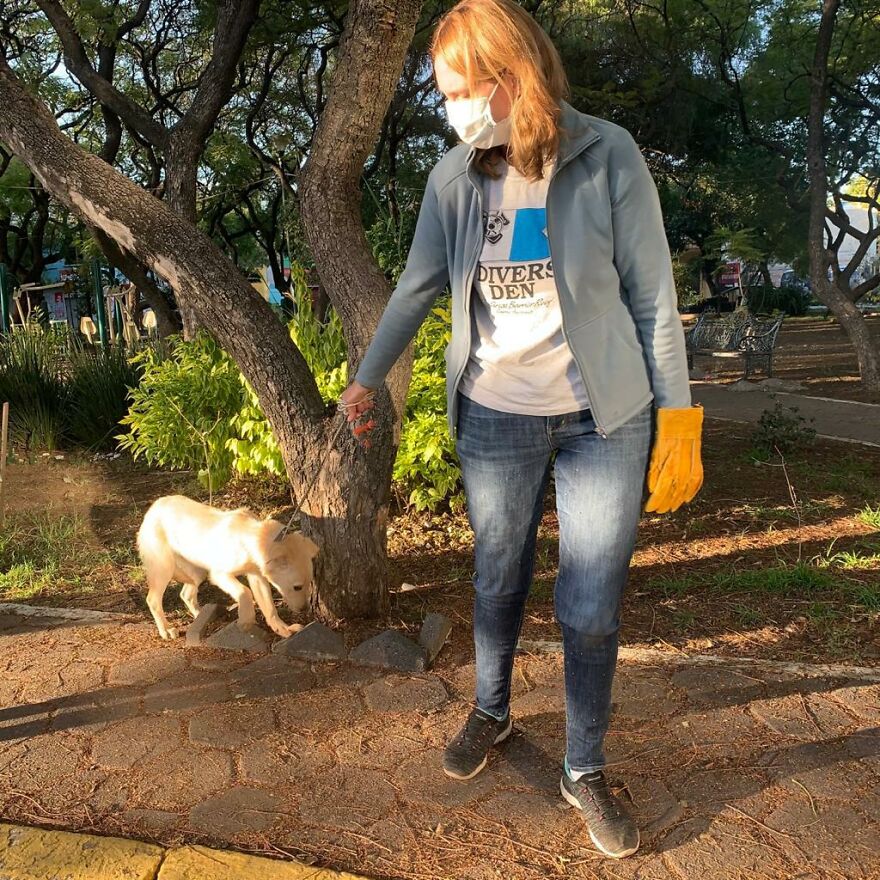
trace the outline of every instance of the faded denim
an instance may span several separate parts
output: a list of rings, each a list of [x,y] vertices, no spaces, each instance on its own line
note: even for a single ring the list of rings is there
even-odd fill
[[[603,744],[609,721],[612,683],[617,657],[621,600],[635,544],[654,429],[653,408],[648,404],[606,438],[599,434],[589,409],[557,416],[537,416],[499,412],[458,394],[457,441],[470,522],[475,535],[474,612],[478,707],[501,719],[508,712],[513,661],[533,574],[536,537],[550,470],[554,466],[559,532],[559,565],[554,592],[555,612],[563,635],[566,702],[567,759],[573,771],[589,771],[605,765]]]

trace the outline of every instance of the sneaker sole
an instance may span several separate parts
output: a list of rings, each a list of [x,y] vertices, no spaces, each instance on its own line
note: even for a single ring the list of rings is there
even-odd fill
[[[487,764],[488,758],[488,754],[482,761],[470,774],[464,775],[457,774],[443,767],[443,772],[449,777],[461,781],[466,781],[472,779],[482,771]],[[493,745],[496,745],[503,741],[511,734],[513,727],[512,722],[512,718],[509,718],[509,722],[507,728],[494,740]]]
[[[640,845],[640,836],[637,831],[637,840],[634,847],[618,852],[609,851],[600,844],[587,824],[589,835],[591,840],[596,848],[605,855],[612,858],[619,859],[624,858],[635,853],[638,849]],[[563,779],[560,779],[560,791],[563,797],[571,806],[580,811],[582,810],[578,801],[565,787]]]

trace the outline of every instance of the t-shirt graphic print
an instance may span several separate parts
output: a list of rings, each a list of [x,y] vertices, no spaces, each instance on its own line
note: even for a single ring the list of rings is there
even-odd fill
[[[484,179],[483,245],[474,283],[471,355],[460,386],[462,393],[485,406],[502,411],[539,415],[555,415],[589,408],[589,401],[580,373],[562,333],[562,322],[547,233],[546,196],[551,165],[546,167],[544,180],[531,182],[508,165],[499,180]]]

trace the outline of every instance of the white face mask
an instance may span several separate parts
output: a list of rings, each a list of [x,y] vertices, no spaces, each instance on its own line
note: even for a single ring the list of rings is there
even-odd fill
[[[509,116],[499,122],[493,121],[489,104],[500,83],[496,84],[489,96],[467,99],[445,100],[445,107],[450,124],[464,142],[481,149],[485,149],[509,142],[511,130],[511,120]]]

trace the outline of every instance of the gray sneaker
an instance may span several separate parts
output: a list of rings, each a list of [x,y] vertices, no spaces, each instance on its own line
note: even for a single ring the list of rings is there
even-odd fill
[[[587,825],[592,842],[602,853],[613,858],[623,858],[636,852],[640,842],[640,835],[635,822],[619,799],[612,794],[603,770],[583,775],[575,782],[564,770],[560,785],[561,794],[569,804],[580,810]]]
[[[443,771],[450,777],[461,780],[467,780],[473,778],[486,766],[488,753],[492,746],[506,739],[512,731],[512,721],[509,711],[506,718],[500,721],[476,707],[471,712],[464,726],[446,748],[443,759]]]

